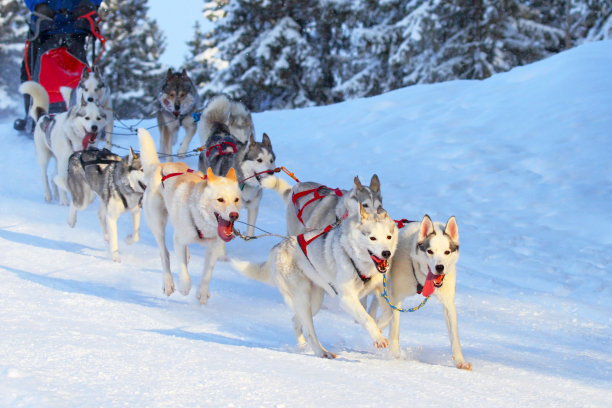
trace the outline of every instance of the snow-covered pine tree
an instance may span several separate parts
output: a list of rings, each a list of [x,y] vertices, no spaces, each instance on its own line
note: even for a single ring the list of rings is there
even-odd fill
[[[21,115],[23,111],[23,97],[19,94],[18,89],[20,82],[20,68],[23,57],[25,40],[27,35],[29,13],[22,0],[0,0],[0,33],[0,65],[2,69],[0,73],[0,114],[17,114]]]
[[[116,115],[120,118],[140,118],[154,116],[154,102],[157,94],[165,71],[158,59],[165,48],[165,38],[157,23],[147,15],[148,9],[147,0],[135,0],[128,2],[117,0],[106,0],[99,13],[103,16],[102,33],[107,39],[106,51],[100,62],[104,70],[104,75],[112,91],[113,105]]]
[[[227,66],[217,71],[209,83],[203,89],[205,96],[220,93],[225,93],[244,102],[252,111],[313,105],[317,97],[317,91],[321,86],[323,76],[317,51],[309,44],[307,31],[317,4],[315,0],[287,0],[279,3],[271,0],[240,0],[233,2],[212,2],[210,12],[215,11],[215,16],[223,16],[217,22],[214,41],[218,50],[214,57],[221,61],[227,61]]]
[[[183,65],[198,88],[200,88],[210,81],[211,70],[207,66],[206,53],[209,48],[210,43],[207,39],[207,35],[211,36],[201,31],[199,20],[194,23],[194,35],[192,39],[187,42],[188,54]]]

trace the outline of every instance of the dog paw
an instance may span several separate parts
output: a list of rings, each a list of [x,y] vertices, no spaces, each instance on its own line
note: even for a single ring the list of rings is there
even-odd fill
[[[182,295],[186,296],[189,294],[191,287],[191,282],[180,282],[179,285],[179,291]]]
[[[120,263],[121,261],[120,256],[118,251],[113,251],[111,254],[111,255],[113,262],[115,262]]]
[[[210,296],[208,289],[200,288],[197,294],[197,298],[200,304],[204,305],[205,304],[206,304]]]
[[[374,343],[377,348],[387,348],[389,344],[388,340],[385,337],[381,335]]]
[[[136,236],[132,235],[128,235],[125,240],[128,245],[130,245],[139,241],[139,237],[137,234]]]
[[[51,202],[52,200],[52,194],[50,193],[45,193],[44,198],[45,202]]]
[[[319,356],[323,358],[332,359],[338,358],[337,357],[337,355],[335,353],[327,351],[328,350],[323,350],[323,351]]]
[[[174,291],[175,290],[173,281],[171,275],[169,277],[165,277],[164,280],[163,284],[162,289],[166,296],[170,296]]]
[[[468,371],[472,371],[472,367],[471,363],[463,361],[462,362],[458,362],[456,363],[456,367],[459,369],[467,370]]]
[[[401,352],[399,346],[400,345],[390,345],[389,352],[392,358],[399,359],[401,356]]]

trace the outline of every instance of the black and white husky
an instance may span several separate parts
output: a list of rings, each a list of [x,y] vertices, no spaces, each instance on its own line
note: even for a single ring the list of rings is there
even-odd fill
[[[129,211],[132,216],[132,234],[127,236],[126,241],[129,245],[139,241],[141,202],[145,188],[143,168],[138,154],[134,153],[130,147],[128,156],[122,157],[114,154],[107,149],[99,150],[95,148],[90,149],[73,153],[69,158],[67,182],[72,198],[68,223],[72,228],[76,224],[77,210],[83,210],[94,200],[96,195],[100,198],[99,221],[105,238],[109,243],[111,258],[116,262],[121,261],[118,250],[117,227],[117,220],[122,213]]]
[[[110,88],[104,80],[102,74],[96,65],[91,71],[86,66],[83,70],[77,87],[73,89],[69,87],[60,87],[60,91],[69,110],[82,100],[89,102],[95,102],[105,112],[107,121],[104,130],[105,145],[109,150],[112,144],[113,123],[113,114]]]
[[[267,261],[259,264],[233,260],[232,265],[246,276],[276,286],[282,294],[286,304],[294,311],[293,326],[300,346],[308,345],[317,356],[333,359],[337,355],[328,351],[319,343],[313,324],[313,317],[321,307],[324,292],[333,297],[338,296],[340,305],[349,315],[364,327],[378,348],[387,347],[388,342],[377,326],[373,318],[368,314],[359,300],[382,283],[382,275],[387,272],[388,264],[397,246],[398,232],[396,224],[381,207],[372,214],[359,205],[358,213],[345,219],[337,226],[314,238],[321,231],[287,237],[273,248]]]
[[[275,156],[269,136],[264,132],[261,142],[255,140],[251,115],[241,103],[221,95],[214,98],[208,103],[204,112],[204,124],[201,128],[208,132],[203,143],[204,149],[200,154],[198,167],[200,171],[204,172],[210,167],[216,176],[225,176],[230,168],[234,168],[241,187],[241,195],[243,206],[247,208],[248,216],[247,234],[252,237],[262,195],[262,182],[276,167]]]
[[[389,299],[392,304],[399,308],[405,298],[419,293],[425,296],[433,295],[442,303],[450,340],[453,359],[457,368],[471,370],[471,364],[465,361],[459,340],[456,308],[454,303],[456,282],[456,264],[459,258],[459,236],[457,223],[455,217],[451,217],[446,224],[439,222],[432,222],[429,216],[425,214],[421,222],[410,222],[400,231],[399,242],[392,263],[390,273],[390,288]],[[378,301],[384,304],[383,312],[378,321],[380,327],[384,327],[391,319],[391,324],[389,332],[390,351],[394,356],[398,357],[400,353],[399,344],[399,334],[400,312],[395,309],[392,313],[383,299],[379,297]]]

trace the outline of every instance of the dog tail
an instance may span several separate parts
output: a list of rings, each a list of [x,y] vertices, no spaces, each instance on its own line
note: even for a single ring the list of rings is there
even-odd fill
[[[202,144],[204,145],[213,132],[214,127],[218,124],[222,124],[226,125],[229,123],[229,119],[231,102],[227,96],[222,94],[213,97],[208,103],[204,111],[204,117],[202,130],[200,136]]]
[[[267,189],[271,189],[277,192],[287,205],[290,201],[292,187],[284,179],[274,176],[269,176],[263,178],[261,182],[262,187]]]
[[[144,172],[146,177],[149,178],[156,168],[160,165],[160,161],[157,153],[155,148],[155,144],[150,134],[147,130],[143,128],[138,128],[138,135],[140,147],[140,156],[143,167]]]
[[[265,283],[274,286],[274,282],[271,275],[271,260],[261,263],[252,263],[247,261],[243,261],[232,259],[231,262],[232,266],[242,274],[247,277],[251,279],[257,280]]]
[[[72,93],[72,88],[65,86],[61,86],[60,88],[60,92],[63,98],[67,108],[70,108],[70,104]]]
[[[49,109],[49,97],[47,92],[44,87],[37,82],[33,81],[28,81],[21,84],[19,88],[20,93],[29,95],[33,98],[33,103],[30,109],[29,114],[36,122],[39,118],[47,113]]]

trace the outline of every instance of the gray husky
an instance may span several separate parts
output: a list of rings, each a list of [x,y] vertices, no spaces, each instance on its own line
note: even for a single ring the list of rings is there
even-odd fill
[[[233,266],[246,276],[278,287],[286,303],[294,312],[293,327],[300,346],[308,345],[317,356],[333,359],[337,355],[324,349],[318,340],[313,323],[313,315],[317,313],[321,306],[325,292],[333,297],[338,296],[340,305],[349,315],[364,327],[377,348],[387,347],[388,342],[376,325],[375,321],[365,310],[359,300],[381,284],[383,274],[387,272],[390,260],[397,246],[398,230],[395,223],[381,207],[372,214],[359,205],[357,213],[343,220],[337,227],[317,232],[287,237],[273,248],[267,261],[259,264],[242,261],[232,260]]]
[[[282,179],[274,176],[270,177],[262,182],[264,187],[274,189],[284,200],[287,204],[286,214],[288,235],[297,235],[312,229],[323,228],[334,223],[339,219],[347,217],[357,213],[359,203],[365,210],[373,213],[382,207],[382,198],[380,188],[380,182],[378,177],[375,173],[371,179],[369,187],[363,186],[358,177],[354,177],[354,183],[351,190],[333,189],[314,182],[301,182],[292,187]]]
[[[83,210],[94,200],[96,195],[100,197],[99,221],[105,237],[109,242],[111,256],[114,262],[120,262],[117,235],[117,219],[123,212],[130,211],[132,215],[132,234],[125,239],[128,244],[134,243],[139,240],[139,231],[141,203],[145,187],[143,170],[139,155],[134,153],[131,148],[127,156],[121,157],[105,149],[90,148],[90,149],[73,153],[69,159],[67,184],[72,197],[68,222],[72,228],[76,224],[77,210]]]
[[[194,120],[192,115],[195,111],[198,98],[197,89],[184,68],[181,72],[174,72],[169,69],[163,82],[157,98],[158,105],[157,114],[157,121],[160,132],[160,147],[159,151],[160,155],[167,155],[168,161],[172,161],[172,146],[176,143],[179,130],[181,126],[185,128],[185,137],[181,143],[178,152],[179,155],[187,152],[190,143],[197,129],[197,124]]]
[[[208,129],[209,133],[204,143],[205,150],[200,154],[198,168],[204,173],[209,166],[216,176],[225,176],[230,168],[234,168],[241,187],[241,196],[243,204],[247,209],[248,215],[247,235],[252,237],[262,195],[262,180],[268,177],[275,168],[275,156],[269,136],[264,133],[261,142],[255,141],[251,117],[242,104],[236,101],[231,101],[224,96],[214,98],[207,106],[204,115],[204,129]],[[236,132],[237,136],[232,133],[232,129]]]

